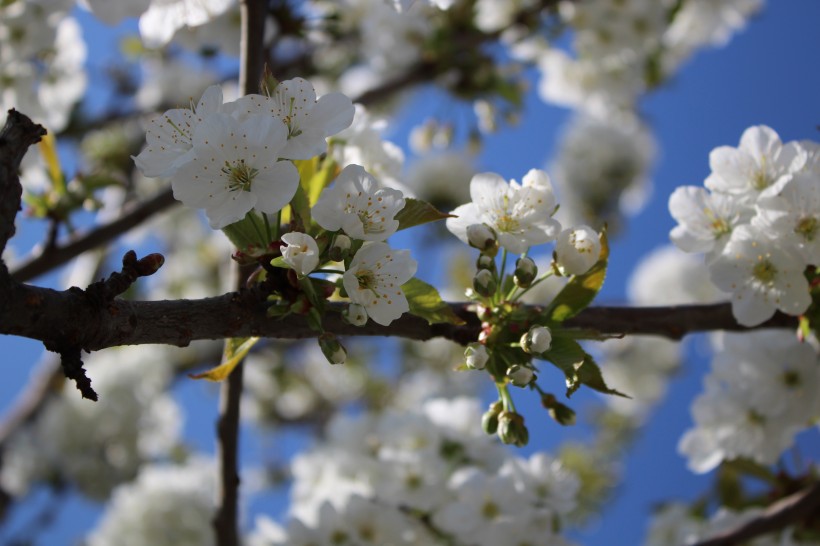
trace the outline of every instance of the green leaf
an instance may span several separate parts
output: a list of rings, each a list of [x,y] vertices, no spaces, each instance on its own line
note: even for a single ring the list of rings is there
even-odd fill
[[[601,234],[601,250],[599,261],[585,274],[578,276],[573,276],[567,284],[555,298],[547,308],[542,318],[554,322],[561,322],[577,314],[582,310],[590,305],[602,287],[605,279],[609,252],[608,242],[605,229]]]
[[[251,248],[265,248],[267,245],[267,240],[263,240],[264,235],[264,221],[255,211],[249,211],[242,220],[229,225],[221,229],[238,250],[245,250]]]
[[[543,354],[543,358],[549,361],[564,372],[567,384],[567,397],[569,397],[583,385],[603,393],[627,397],[628,396],[607,386],[602,376],[600,369],[594,360],[581,346],[577,341],[565,336],[557,335],[553,338],[550,350]]]
[[[455,216],[442,212],[429,203],[422,200],[411,198],[405,198],[405,206],[397,213],[395,217],[399,222],[398,231],[419,225],[444,219]]]
[[[439,293],[436,288],[416,278],[413,278],[401,287],[409,303],[409,312],[426,320],[429,324],[442,323],[447,323],[457,325],[464,324],[464,321],[455,314],[450,306],[442,300]]]
[[[226,340],[223,355],[223,362],[219,365],[205,372],[198,374],[189,374],[189,377],[196,379],[205,379],[211,381],[217,382],[225,380],[247,354],[254,345],[261,339],[257,337],[251,337],[249,338],[231,338]]]

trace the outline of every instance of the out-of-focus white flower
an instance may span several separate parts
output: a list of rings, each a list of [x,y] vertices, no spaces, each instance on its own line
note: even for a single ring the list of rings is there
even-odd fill
[[[69,390],[46,406],[26,434],[21,443],[11,442],[6,452],[0,481],[12,491],[23,493],[34,481],[53,479],[55,475],[72,484],[85,495],[95,499],[106,498],[115,486],[134,477],[142,464],[153,457],[166,454],[177,443],[180,424],[180,409],[165,390],[170,380],[170,370],[167,366],[167,353],[159,347],[137,347],[96,353],[86,361],[86,368],[101,399],[95,404],[89,404]]]
[[[194,27],[202,25],[210,21],[225,12],[235,4],[235,0],[151,0],[149,8],[140,16],[139,25],[140,35],[147,46],[154,48],[163,46],[169,43],[177,31],[184,27]]]
[[[632,215],[641,210],[651,192],[649,170],[655,154],[656,146],[651,134],[644,126],[633,120],[602,121],[585,116],[576,116],[562,133],[557,155],[552,164],[553,174],[561,199],[562,208],[559,214],[563,223],[574,224],[587,224],[599,230],[605,221],[616,227],[621,214]]]
[[[212,228],[221,229],[244,218],[247,213],[254,209],[263,213],[277,213],[292,199],[299,183],[299,173],[290,161],[277,161],[286,141],[287,130],[280,120],[266,116],[254,116],[241,123],[227,114],[215,113],[202,121],[193,133],[192,159],[179,168],[172,182],[174,197],[192,208],[204,208]]]
[[[704,182],[705,186],[713,191],[729,193],[739,197],[748,197],[754,201],[761,194],[768,195],[767,189],[772,188],[776,190],[778,183],[803,168],[807,159],[807,154],[796,141],[783,144],[774,129],[762,125],[748,128],[741,137],[739,147],[721,146],[711,151],[709,159],[712,172]]]
[[[732,313],[741,325],[752,326],[762,323],[773,315],[776,309],[791,315],[798,315],[805,311],[811,303],[808,283],[803,274],[804,262],[794,250],[783,247],[747,224],[736,228],[721,254],[709,264],[710,276],[713,283],[723,291],[732,293]]]
[[[322,227],[330,231],[342,230],[352,238],[368,241],[384,241],[398,229],[399,223],[394,217],[406,204],[401,191],[380,187],[377,181],[359,165],[347,165],[338,176],[331,187],[325,189],[312,210],[312,217]]]
[[[117,1],[101,0],[79,0],[78,4],[90,11],[100,20],[109,25],[115,25],[127,18],[139,17],[150,7],[152,0]]]
[[[711,282],[702,257],[686,253],[672,245],[665,245],[654,250],[645,256],[632,272],[628,285],[629,298],[634,304],[646,306],[673,305],[716,302],[726,297]]]
[[[373,117],[362,105],[356,103],[353,124],[333,138],[332,155],[339,165],[349,165],[354,164],[363,166],[366,171],[384,183],[388,187],[398,187],[404,160],[404,154],[401,148],[395,144],[382,138],[382,133],[386,128],[387,124],[385,120]]]
[[[134,482],[121,486],[115,490],[107,510],[98,526],[87,539],[90,546],[107,546],[113,544],[128,546],[205,546],[215,544],[211,522],[215,505],[216,486],[214,465],[209,461],[195,457],[183,465],[157,465],[145,467]]]
[[[411,164],[407,177],[407,185],[418,197],[434,204],[446,210],[454,207],[469,200],[469,185],[471,178],[475,175],[475,170],[467,154],[455,152],[431,153],[417,159]]]
[[[585,273],[598,261],[601,251],[601,244],[598,232],[587,226],[577,226],[577,227],[564,230],[559,234],[556,243],[556,251],[558,267],[564,275],[581,275]]]
[[[319,249],[315,240],[309,234],[298,232],[291,232],[282,236],[281,239],[287,245],[281,247],[282,256],[285,262],[301,276],[307,275],[315,269],[319,263]]]
[[[365,245],[357,252],[343,276],[343,284],[352,302],[362,305],[366,310],[369,317],[379,324],[386,326],[409,310],[409,305],[403,292],[401,286],[412,278],[416,271],[417,263],[410,257],[409,250],[395,251],[385,243],[376,242]]]
[[[695,427],[687,431],[681,439],[677,449],[689,459],[688,465],[695,473],[707,472],[725,460],[746,457],[763,464],[773,464],[793,443],[795,435],[801,430],[810,426],[820,414],[820,377],[817,353],[812,346],[798,341],[793,333],[785,331],[765,330],[742,334],[723,334],[715,338],[716,352],[710,375],[704,380],[705,390],[691,405]]]
[[[521,185],[513,181],[509,184],[496,173],[484,173],[473,176],[470,186],[472,202],[457,208],[452,212],[457,218],[448,218],[446,222],[447,229],[468,245],[467,228],[472,224],[486,224],[496,232],[500,246],[516,254],[524,254],[530,247],[554,240],[560,230],[560,224],[551,217],[555,211],[555,200],[549,178],[545,172],[533,169],[526,174]]]

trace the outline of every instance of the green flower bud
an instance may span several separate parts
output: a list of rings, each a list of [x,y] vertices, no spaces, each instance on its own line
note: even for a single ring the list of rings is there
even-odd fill
[[[496,232],[486,224],[472,224],[467,227],[466,232],[469,244],[483,253],[494,257],[498,247]]]
[[[488,434],[495,434],[497,431],[499,423],[499,415],[503,408],[503,404],[499,401],[490,404],[488,411],[482,415],[482,429]]]
[[[473,287],[476,293],[487,298],[495,292],[497,285],[495,278],[491,271],[482,268],[475,276],[473,282]]]
[[[497,433],[500,439],[506,444],[512,444],[521,447],[527,444],[529,439],[529,435],[522,416],[515,412],[500,412],[498,419],[498,426]]]
[[[495,259],[492,257],[485,254],[480,254],[476,262],[476,268],[479,270],[486,269],[494,272],[496,269]]]
[[[550,416],[558,423],[565,426],[574,425],[576,420],[576,412],[569,407],[557,401],[556,396],[546,393],[541,396],[542,406],[547,409]]]
[[[522,288],[528,288],[532,283],[537,275],[537,267],[532,259],[528,257],[521,257],[516,262],[516,267],[514,273],[514,281],[516,285]]]
[[[318,340],[320,347],[324,355],[332,365],[343,364],[345,363],[347,354],[345,349],[338,340],[335,335],[329,333],[325,333],[318,337]]]

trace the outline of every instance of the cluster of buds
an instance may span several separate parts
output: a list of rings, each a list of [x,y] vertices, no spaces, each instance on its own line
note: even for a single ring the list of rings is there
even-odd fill
[[[513,411],[509,411],[505,410],[502,401],[496,401],[490,405],[488,410],[482,415],[482,427],[486,434],[497,434],[502,442],[520,447],[524,446],[528,443],[529,435],[523,416]]]

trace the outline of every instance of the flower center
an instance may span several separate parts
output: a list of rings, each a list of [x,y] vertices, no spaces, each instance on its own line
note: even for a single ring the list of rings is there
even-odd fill
[[[777,269],[772,262],[767,259],[763,260],[762,258],[753,268],[752,273],[755,279],[767,284],[773,282],[776,277],[778,272]]]
[[[710,222],[710,226],[713,234],[717,238],[731,233],[731,227],[727,221],[715,214],[713,210],[709,208],[704,208],[704,213]]]
[[[801,236],[808,241],[813,241],[817,234],[820,227],[818,224],[818,219],[814,217],[806,217],[800,219],[794,229],[795,233]]]
[[[228,178],[228,191],[250,191],[253,180],[258,173],[258,170],[247,165],[243,159],[241,159],[231,165],[227,160],[221,170]]]
[[[372,271],[364,270],[356,273],[356,277],[360,288],[365,289],[375,290],[377,285],[375,275]]]

